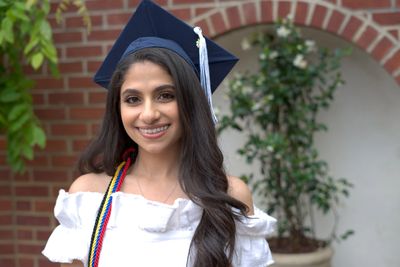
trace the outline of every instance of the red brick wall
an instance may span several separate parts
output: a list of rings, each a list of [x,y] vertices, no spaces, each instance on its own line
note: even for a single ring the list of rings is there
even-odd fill
[[[218,8],[211,9],[204,15],[194,17],[191,21],[203,27],[203,29],[209,36],[213,37],[244,26],[269,23],[279,17],[285,17],[290,14],[298,25],[320,29],[336,35],[361,48],[369,54],[400,84],[400,6],[399,1],[383,0],[321,0],[317,1],[305,0],[292,2],[288,0],[242,1],[227,1]]]
[[[15,266],[19,267],[58,266],[47,262],[40,254],[52,228],[56,225],[52,212],[54,202],[60,188],[67,188],[76,176],[74,164],[79,153],[98,128],[100,118],[103,114],[105,91],[94,84],[91,79],[102,59],[137,5],[138,0],[87,0],[86,3],[91,15],[93,26],[92,33],[87,34],[80,18],[72,8],[64,14],[65,19],[59,26],[52,20],[60,61],[61,79],[55,79],[50,76],[48,70],[33,74],[31,70],[27,70],[37,82],[33,94],[36,114],[41,120],[48,136],[47,148],[43,150],[36,150],[36,159],[28,164],[27,172],[22,175],[14,175],[6,165],[5,152],[6,143],[4,137],[0,137],[0,266],[4,267]],[[214,0],[157,0],[178,16],[202,27],[204,32],[211,37],[245,26],[271,22],[279,16],[285,16],[291,12],[297,24],[321,29],[337,35],[363,49],[368,53],[400,83],[400,0],[353,0],[297,1],[292,5],[292,1],[220,0],[217,8]]]

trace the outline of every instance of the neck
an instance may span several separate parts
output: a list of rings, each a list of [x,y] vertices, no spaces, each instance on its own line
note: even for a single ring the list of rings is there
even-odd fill
[[[144,151],[139,148],[138,154],[132,170],[135,175],[153,180],[178,179],[178,176],[180,163],[179,153],[178,149],[173,150],[166,152],[155,154],[149,153]]]

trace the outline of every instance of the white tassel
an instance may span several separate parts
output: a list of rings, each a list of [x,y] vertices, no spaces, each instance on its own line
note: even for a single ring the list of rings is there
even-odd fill
[[[209,104],[212,115],[213,120],[215,124],[218,122],[217,118],[214,111],[212,101],[212,94],[211,89],[210,76],[207,50],[206,39],[203,37],[201,28],[199,27],[195,27],[194,32],[198,35],[199,39],[198,41],[199,55],[200,77],[200,81],[204,91],[208,100],[208,104]]]

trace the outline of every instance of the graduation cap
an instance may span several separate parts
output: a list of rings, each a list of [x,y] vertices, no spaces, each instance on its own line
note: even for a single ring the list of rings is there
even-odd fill
[[[199,27],[193,28],[149,0],[143,0],[140,4],[116,41],[99,69],[94,77],[94,81],[101,86],[108,89],[112,75],[118,63],[122,58],[143,48],[153,47],[166,48],[176,53],[192,66],[199,77],[203,88],[208,97],[210,106],[212,107],[211,99],[211,95],[237,62],[237,58],[214,42],[203,36]]]

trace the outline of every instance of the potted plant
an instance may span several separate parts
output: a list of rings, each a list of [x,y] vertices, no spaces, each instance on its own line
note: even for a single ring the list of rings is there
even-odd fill
[[[315,225],[312,212],[318,208],[325,214],[333,212],[334,206],[342,196],[348,196],[351,185],[345,178],[335,179],[328,174],[328,164],[319,158],[314,142],[315,133],[328,130],[326,125],[317,121],[318,112],[329,107],[334,98],[334,92],[343,82],[339,68],[341,58],[351,51],[345,50],[333,50],[318,48],[314,41],[308,40],[301,36],[300,31],[295,27],[290,19],[283,19],[274,23],[274,33],[257,33],[249,40],[245,39],[242,45],[243,49],[259,48],[259,70],[254,73],[237,74],[229,83],[228,95],[230,102],[230,113],[221,117],[219,125],[219,132],[229,128],[244,132],[246,136],[245,144],[237,151],[250,163],[257,160],[260,164],[260,177],[255,180],[254,173],[242,176],[265,201],[268,208],[267,212],[278,219],[277,236],[268,240],[278,266],[289,266],[279,265],[280,253],[305,253],[324,250],[332,239],[345,238],[353,232],[349,231],[338,238],[334,230],[329,240],[319,240],[315,235]],[[330,250],[322,252],[329,256],[333,255]],[[310,262],[300,266],[313,266]],[[296,262],[302,261],[297,258]]]

